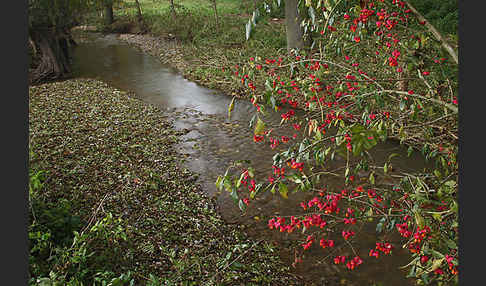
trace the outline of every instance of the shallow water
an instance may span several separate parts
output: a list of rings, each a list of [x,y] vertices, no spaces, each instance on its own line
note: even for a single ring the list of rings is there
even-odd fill
[[[252,139],[252,130],[248,125],[255,111],[251,103],[237,99],[230,120],[227,116],[227,111],[232,98],[220,92],[202,87],[185,79],[169,67],[161,64],[156,58],[133,49],[117,39],[116,35],[106,35],[91,43],[79,44],[74,51],[74,70],[78,77],[98,78],[120,89],[133,91],[142,100],[158,107],[164,112],[170,114],[177,129],[186,129],[188,132],[178,146],[178,151],[188,157],[185,163],[187,168],[199,174],[199,182],[209,195],[216,195],[215,181],[218,175],[223,174],[231,161],[245,159],[251,160],[256,170],[256,178],[265,179],[271,172],[272,157],[276,151],[254,143]],[[374,223],[363,226],[356,249],[365,262],[352,272],[327,262],[318,263],[324,256],[323,250],[315,245],[307,251],[303,263],[298,264],[293,272],[318,285],[399,285],[412,285],[411,281],[404,278],[406,274],[397,268],[409,263],[408,252],[400,248],[398,236],[388,237],[396,246],[393,255],[376,260],[368,257],[369,248],[373,248],[377,238]],[[282,199],[280,195],[264,194],[252,202],[246,213],[242,213],[226,192],[218,197],[218,205],[225,220],[231,223],[248,225],[247,232],[256,239],[265,238],[281,245],[284,249],[281,254],[282,259],[290,265],[294,259],[293,250],[284,248],[289,240],[295,239],[295,234],[288,235],[269,230],[266,221],[273,215],[294,215],[301,201],[311,198],[310,194],[301,193],[291,194],[288,199]],[[392,159],[394,169],[409,172],[418,170],[427,166],[422,157],[417,154],[407,157],[406,148],[394,142],[386,142],[378,145],[373,151],[373,155],[378,165],[382,165],[391,152],[401,155]],[[275,131],[281,131],[280,135],[292,135],[289,130],[279,129],[280,116],[274,112],[264,119],[275,126]],[[342,181],[329,176],[325,181],[329,188],[342,186]],[[343,160],[337,160],[336,167],[343,164]]]

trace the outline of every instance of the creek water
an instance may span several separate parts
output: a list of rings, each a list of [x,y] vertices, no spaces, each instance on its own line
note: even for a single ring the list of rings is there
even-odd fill
[[[217,195],[215,183],[217,176],[222,174],[233,160],[250,160],[255,168],[255,175],[260,181],[272,173],[272,158],[276,150],[270,148],[253,142],[253,129],[249,127],[249,122],[255,113],[252,103],[237,99],[230,120],[227,115],[231,97],[220,92],[205,88],[185,79],[169,67],[161,64],[157,58],[143,53],[125,44],[114,35],[98,36],[94,41],[80,44],[74,49],[73,64],[76,76],[100,79],[120,89],[133,91],[139,99],[156,106],[163,112],[169,114],[174,121],[175,128],[187,131],[177,149],[186,157],[185,166],[192,171],[199,174],[198,181],[209,195]],[[396,245],[393,254],[376,259],[368,256],[368,252],[382,236],[376,234],[376,222],[363,225],[355,249],[365,262],[352,272],[340,265],[333,265],[331,259],[323,260],[327,252],[316,244],[305,252],[305,258],[292,271],[304,279],[317,285],[412,285],[412,281],[405,278],[406,274],[398,268],[407,264],[411,260],[407,250],[401,248],[400,237],[395,234],[386,238]],[[293,215],[300,209],[299,203],[316,195],[301,193],[290,194],[288,199],[283,199],[280,195],[267,192],[253,201],[244,214],[226,193],[217,196],[218,206],[223,217],[227,222],[245,225],[249,235],[256,239],[265,239],[281,246],[281,259],[290,266],[294,260],[294,252],[288,242],[304,236],[293,234],[287,234],[268,229],[267,220],[275,215]],[[395,142],[385,142],[376,146],[372,152],[376,164],[382,165],[391,153],[399,153],[391,161],[395,171],[413,172],[427,167],[425,160],[418,154],[407,155],[406,148]],[[263,119],[269,125],[273,125],[277,133],[291,135],[291,131],[279,128],[280,114],[272,113]],[[323,179],[329,189],[342,187],[344,181],[333,177]],[[345,160],[336,160],[334,167],[344,166]],[[288,146],[280,146],[276,149],[285,150]]]

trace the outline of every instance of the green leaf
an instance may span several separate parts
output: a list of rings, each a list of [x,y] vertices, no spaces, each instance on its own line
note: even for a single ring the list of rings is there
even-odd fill
[[[216,183],[216,186],[218,190],[222,190],[222,180],[223,182],[222,176],[218,176],[215,185]]]
[[[439,213],[434,213],[436,212],[432,213],[432,217],[436,220],[440,222],[442,221],[442,215]]]
[[[405,108],[405,100],[400,100],[399,107],[399,108],[402,112]]]
[[[436,177],[440,179],[441,178],[441,174],[439,170],[438,169],[434,169],[434,171],[433,172]]]
[[[252,25],[251,19],[249,19],[249,20],[245,26],[246,30],[246,39],[247,41],[250,37],[250,36]]]
[[[291,174],[293,175],[286,177],[290,180],[296,183],[297,184],[298,184],[302,183],[301,176],[297,174]]]
[[[254,178],[254,175],[255,171],[253,167],[248,167],[247,171],[248,169],[248,175],[252,178]]]
[[[283,184],[285,183],[280,182],[279,185],[279,191],[282,197],[286,199],[288,199],[288,189],[287,185]]]
[[[412,266],[407,276],[405,277],[408,278],[415,277],[416,265],[412,265]]]
[[[425,225],[425,221],[423,217],[416,211],[414,212],[416,224],[422,229],[423,229]]]
[[[308,10],[309,12],[310,18],[311,16],[312,25],[315,25],[315,12],[312,6],[310,6]]]
[[[401,156],[397,153],[393,153],[389,155],[388,157],[388,161],[389,163],[391,159],[397,156]]]
[[[238,262],[234,262],[230,267],[231,269],[235,269],[233,268],[239,269],[244,267],[244,265]]]
[[[328,155],[331,149],[331,146],[330,146],[325,150],[324,155],[327,156]]]
[[[273,90],[272,84],[271,86],[269,79],[268,81],[268,78],[265,82],[265,84],[266,90],[271,91]]]
[[[257,118],[257,123],[254,130],[254,135],[262,135],[264,134],[265,124],[258,116]]]
[[[274,184],[271,189],[270,191],[272,194],[276,194],[275,193],[276,184]]]
[[[240,177],[236,182],[235,184],[237,189],[240,187],[241,183],[241,181],[242,181],[244,177],[244,173],[243,172],[240,176]]]
[[[240,199],[238,203],[238,205],[241,211],[245,211],[246,210],[246,206],[244,202]]]
[[[377,223],[376,227],[376,231],[377,233],[381,233],[383,229],[383,226],[386,220],[384,217],[383,218],[382,217],[378,223]]]
[[[231,116],[231,113],[234,109],[234,104],[236,96],[235,98],[234,96],[228,108],[228,117],[230,120]]]
[[[371,172],[369,176],[369,179],[370,183],[374,185],[375,183],[374,172]]]
[[[451,188],[455,188],[456,186],[456,182],[454,180],[450,180],[446,182],[443,184]]]
[[[434,259],[433,263],[432,261],[432,267],[431,265],[430,271],[434,271],[440,267],[442,263],[445,259],[446,258],[442,258],[438,259]]]
[[[227,176],[223,178],[223,184],[225,188],[228,192],[231,192],[232,190],[232,186],[230,178]]]
[[[252,128],[256,117],[257,117],[256,113],[255,115],[253,115],[249,123],[249,128]]]
[[[450,239],[446,239],[446,241],[445,241],[447,245],[450,249],[457,249],[458,247],[456,243],[452,240]]]
[[[427,284],[428,286],[429,282],[428,275],[429,274],[425,273],[420,276],[426,286]]]
[[[235,203],[238,203],[239,198],[237,193],[236,189],[233,189],[231,193],[231,197],[232,197]]]
[[[407,153],[407,157],[410,157],[412,152],[413,152],[413,147],[411,146],[409,146]]]
[[[254,199],[258,191],[256,190],[252,192],[250,192],[250,199]]]
[[[270,103],[273,109],[275,109],[276,112],[278,109],[276,105],[276,100],[274,96],[270,96]]]

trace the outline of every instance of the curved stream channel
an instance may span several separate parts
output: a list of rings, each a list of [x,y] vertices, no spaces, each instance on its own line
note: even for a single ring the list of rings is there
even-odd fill
[[[154,105],[172,116],[176,128],[189,131],[178,146],[179,151],[187,157],[185,164],[187,168],[199,174],[198,181],[211,196],[216,194],[215,182],[218,175],[223,174],[232,160],[249,159],[256,168],[256,177],[260,179],[266,178],[271,172],[272,157],[275,151],[268,147],[253,143],[249,122],[255,111],[253,105],[247,101],[237,100],[230,121],[227,116],[227,110],[232,98],[220,92],[205,88],[185,79],[168,66],[164,66],[154,57],[145,54],[125,44],[114,35],[100,36],[93,42],[78,45],[74,52],[74,68],[78,77],[98,78],[120,89],[133,91],[141,100]],[[412,285],[411,281],[405,278],[406,273],[398,268],[407,264],[410,259],[408,252],[400,247],[398,236],[392,237],[391,242],[396,246],[391,256],[382,256],[378,259],[368,257],[368,251],[373,248],[378,237],[375,231],[376,222],[365,226],[359,234],[359,240],[356,249],[365,262],[353,271],[349,271],[344,267],[326,262],[318,263],[326,255],[316,242],[306,253],[303,261],[293,268],[293,272],[318,285]],[[242,213],[226,192],[217,197],[219,208],[225,220],[229,223],[236,223],[248,226],[247,231],[253,238],[270,240],[283,246],[281,257],[289,266],[294,260],[294,251],[285,247],[289,239],[295,239],[296,235],[289,235],[268,229],[267,222],[270,217],[276,215],[292,215],[300,208],[299,204],[305,199],[310,199],[309,194],[298,193],[289,195],[289,199],[284,199],[278,194],[273,195],[269,192],[252,202],[246,213]],[[421,169],[427,165],[422,157],[417,154],[407,157],[406,148],[394,142],[379,144],[374,152],[377,164],[383,164],[390,153],[397,153],[401,155],[392,159],[394,169],[411,172]],[[342,181],[328,177],[326,182],[329,188],[342,186]],[[272,114],[264,120],[278,126],[280,119],[279,114]]]

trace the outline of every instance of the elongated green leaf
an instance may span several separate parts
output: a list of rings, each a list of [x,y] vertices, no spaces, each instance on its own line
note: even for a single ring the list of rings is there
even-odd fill
[[[262,135],[264,134],[265,124],[258,116],[257,118],[257,122],[254,131],[254,135]]]
[[[250,36],[252,24],[251,20],[249,20],[245,27],[246,27],[246,40],[248,40]]]
[[[265,82],[265,87],[267,91],[272,91],[273,89],[272,85],[271,85],[269,80],[267,79]]]
[[[245,211],[246,210],[246,206],[244,202],[240,199],[238,203],[238,205],[241,211]]]
[[[402,112],[405,108],[405,101],[403,100],[401,100],[399,104],[399,108]]]
[[[423,229],[425,225],[425,221],[423,217],[417,212],[414,213],[415,217],[416,223],[421,229]]]
[[[410,156],[413,151],[413,147],[411,146],[410,145],[407,151],[407,157],[411,157]]]
[[[252,128],[256,117],[258,116],[254,115],[253,115],[249,123],[249,128]]]
[[[218,190],[222,190],[222,180],[223,182],[222,176],[218,176],[216,181],[215,184]]]
[[[236,96],[235,98],[234,96],[228,108],[228,117],[230,120],[231,116],[231,113],[234,109],[234,104]]]
[[[439,268],[445,259],[446,258],[441,258],[439,259],[434,259],[434,260],[430,269],[431,272],[434,271]]]
[[[312,25],[315,25],[315,12],[312,6],[310,6],[308,10],[309,12],[310,18],[311,16]]]
[[[237,203],[238,203],[239,198],[237,193],[236,189],[233,189],[232,193],[231,191],[231,196],[236,204]]]
[[[276,184],[274,184],[271,189],[270,191],[272,194],[276,194],[275,193]]]
[[[375,183],[374,172],[371,172],[369,176],[369,179],[370,183],[374,185]]]
[[[255,170],[254,168],[250,166],[247,170],[248,170],[248,174],[252,179],[254,176]]]
[[[288,198],[288,189],[287,185],[283,184],[285,183],[280,182],[279,185],[279,191],[282,197],[286,199]]]

